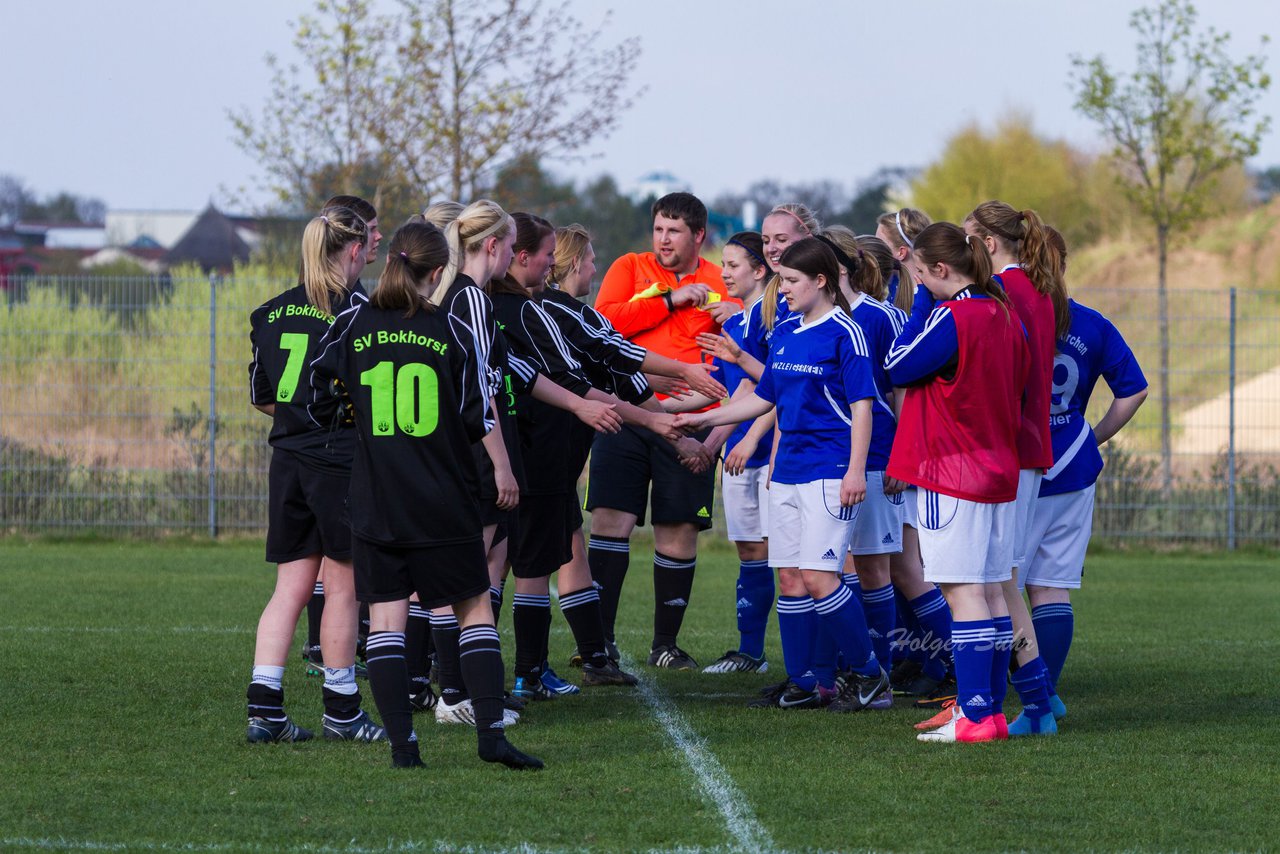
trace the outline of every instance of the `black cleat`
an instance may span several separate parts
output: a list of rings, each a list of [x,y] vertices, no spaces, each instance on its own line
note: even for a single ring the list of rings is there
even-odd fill
[[[411,688],[420,686],[420,690],[415,693],[410,693],[409,699],[412,712],[431,711],[436,707],[438,700],[431,683],[416,683],[410,682]]]
[[[890,687],[888,675],[881,668],[875,676],[866,676],[855,673],[850,674],[844,686],[837,697],[827,708],[832,712],[847,713],[856,712],[868,707]]]
[[[486,762],[499,762],[514,770],[536,770],[544,768],[544,763],[538,758],[524,753],[511,744],[503,735],[496,738],[488,737],[482,737],[479,742],[478,753],[481,759]]]
[[[339,723],[331,720],[327,715],[323,717],[323,734],[326,739],[332,740],[368,742],[387,741],[387,735],[385,729],[373,721],[367,713],[362,710],[356,719],[348,723]]]
[[[598,665],[588,662],[583,665],[582,683],[583,687],[594,686],[634,686],[639,683],[637,677],[622,670],[613,662],[605,659],[606,664]]]
[[[526,703],[521,699],[516,697],[510,692],[504,691],[503,700],[504,708],[511,711],[520,712],[525,709]]]
[[[920,673],[915,678],[904,684],[893,686],[893,693],[900,696],[911,697],[927,697],[946,681],[933,678],[924,673]]]
[[[777,708],[781,697],[793,686],[789,679],[769,686],[761,690],[759,698],[748,703],[747,708]]]
[[[304,646],[302,650],[301,656],[306,666],[306,674],[308,677],[315,676],[324,676],[324,664],[320,645],[313,646]]]
[[[776,704],[778,708],[789,710],[816,709],[825,705],[827,701],[823,694],[816,686],[811,690],[805,690],[791,684],[778,699]]]
[[[671,644],[657,647],[652,649],[648,658],[648,664],[655,667],[679,670],[696,670],[699,666],[692,656],[675,645]]]
[[[918,662],[910,659],[906,659],[893,667],[889,674],[891,687],[895,693],[899,692],[900,688],[918,677],[923,671],[922,665]]]
[[[915,701],[915,707],[923,709],[940,709],[949,701],[953,701],[957,698],[958,689],[954,675],[949,672],[944,680],[932,690]]]
[[[251,743],[301,742],[312,739],[314,735],[311,731],[294,724],[289,718],[279,721],[274,721],[258,717],[248,718],[247,741]]]

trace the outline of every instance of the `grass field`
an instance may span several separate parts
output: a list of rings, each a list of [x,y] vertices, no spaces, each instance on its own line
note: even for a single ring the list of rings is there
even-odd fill
[[[600,689],[531,708],[510,737],[548,762],[543,773],[517,774],[478,762],[472,731],[418,718],[428,771],[394,772],[386,747],[329,743],[253,746],[244,743],[244,695],[257,617],[274,581],[258,544],[52,543],[0,542],[3,746],[0,758],[0,850],[368,851],[607,850],[1266,850],[1280,841],[1280,729],[1274,721],[1280,694],[1280,566],[1273,555],[1093,555],[1077,605],[1077,639],[1059,689],[1071,709],[1058,738],[972,746],[919,745],[910,725],[922,716],[910,707],[855,715],[747,710],[742,704],[766,678],[644,671],[643,690]],[[734,556],[721,546],[703,554],[682,644],[706,664],[733,643]],[[651,595],[649,554],[636,549],[618,637],[624,653],[636,659],[647,650]],[[318,729],[321,692],[295,660],[286,677],[286,701],[295,720]],[[553,664],[564,662],[572,643],[558,615],[552,638]],[[773,625],[770,661],[781,661]]]

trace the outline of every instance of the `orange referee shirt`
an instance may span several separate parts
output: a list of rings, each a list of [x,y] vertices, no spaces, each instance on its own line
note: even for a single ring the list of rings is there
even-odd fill
[[[721,267],[700,257],[695,272],[680,276],[660,266],[653,252],[627,254],[617,259],[605,275],[595,305],[596,310],[606,317],[623,336],[640,346],[679,361],[697,363],[703,360],[695,337],[702,332],[719,332],[720,328],[704,310],[689,305],[669,312],[663,294],[686,284],[697,283],[707,284],[720,299],[742,307],[741,302],[729,296],[723,282]]]

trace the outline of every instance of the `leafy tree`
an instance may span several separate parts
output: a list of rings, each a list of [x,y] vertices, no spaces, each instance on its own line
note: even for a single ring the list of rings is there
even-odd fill
[[[26,208],[36,200],[23,180],[11,174],[0,174],[0,225],[11,225],[21,219]]]
[[[1163,484],[1167,495],[1172,488],[1171,427],[1169,408],[1169,329],[1167,279],[1167,260],[1170,241],[1205,214],[1215,183],[1231,168],[1256,154],[1270,119],[1256,115],[1256,103],[1271,82],[1262,53],[1236,61],[1228,53],[1230,34],[1196,28],[1197,12],[1190,0],[1163,0],[1156,7],[1139,9],[1129,22],[1138,39],[1136,69],[1121,76],[1100,56],[1089,59],[1073,56],[1076,109],[1098,124],[1112,146],[1121,186],[1155,232],[1158,260],[1159,376]]]
[[[995,128],[988,132],[973,124],[950,137],[939,160],[927,167],[912,183],[912,205],[927,212],[935,220],[959,222],[978,204],[989,199],[1000,199],[1020,209],[1033,208],[1049,223],[1060,229],[1072,247],[1090,242],[1097,236],[1094,211],[1082,188],[1090,160],[1064,142],[1047,140],[1037,135],[1027,114],[1014,112],[999,120]]]
[[[286,65],[269,55],[273,88],[259,117],[243,109],[230,113],[236,144],[260,162],[278,204],[308,210],[334,192],[356,192],[381,199],[380,209],[415,210],[431,197],[445,195],[465,201],[493,179],[499,168],[525,154],[538,158],[574,158],[591,142],[610,133],[634,95],[626,85],[640,52],[637,38],[602,46],[603,26],[590,30],[569,12],[567,2],[551,6],[541,0],[400,0],[400,15],[377,14],[368,0],[316,0],[314,13],[298,20],[294,44],[302,63]]]

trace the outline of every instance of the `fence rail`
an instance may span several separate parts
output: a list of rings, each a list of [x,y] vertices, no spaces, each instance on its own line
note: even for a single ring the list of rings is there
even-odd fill
[[[289,282],[250,276],[215,277],[38,277],[0,282],[0,528],[13,532],[112,530],[147,536],[184,532],[259,532],[265,527],[269,422],[247,403],[248,315],[252,309],[277,293]],[[1133,347],[1151,384],[1151,396],[1132,424],[1103,451],[1108,465],[1098,486],[1094,536],[1102,541],[1207,545],[1234,548],[1242,544],[1280,544],[1280,292],[1249,290],[1171,292],[1169,388],[1171,453],[1166,465],[1161,453],[1159,357],[1155,291],[1141,288],[1105,289],[1076,286],[1075,297],[1109,316]],[[1111,400],[1105,386],[1096,390],[1090,416],[1096,421]]]

